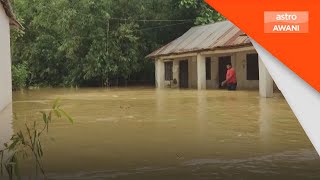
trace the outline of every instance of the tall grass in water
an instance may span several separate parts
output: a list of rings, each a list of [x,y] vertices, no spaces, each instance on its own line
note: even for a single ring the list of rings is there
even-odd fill
[[[46,112],[44,111],[40,112],[42,116],[41,124],[35,120],[31,125],[29,123],[25,122],[24,126],[25,127],[12,135],[10,141],[4,144],[4,149],[0,150],[0,176],[9,176],[9,179],[12,180],[16,179],[19,180],[21,179],[20,169],[19,165],[21,160],[30,157],[33,159],[35,170],[35,175],[38,179],[41,175],[45,180],[47,177],[41,161],[44,154],[43,151],[43,147],[40,139],[49,133],[49,129],[50,125],[54,120],[59,119],[65,119],[73,124],[74,122],[73,118],[66,112],[61,108],[60,99],[56,99],[53,104],[50,110]]]

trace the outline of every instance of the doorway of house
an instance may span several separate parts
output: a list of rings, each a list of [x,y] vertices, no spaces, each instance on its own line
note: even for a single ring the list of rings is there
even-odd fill
[[[221,84],[224,80],[225,82],[227,69],[226,67],[228,63],[229,65],[231,62],[231,56],[221,56],[223,57],[219,57],[219,88],[222,88]]]
[[[188,60],[181,60],[183,61],[179,61],[179,84],[180,88],[188,88],[189,84],[188,83]]]

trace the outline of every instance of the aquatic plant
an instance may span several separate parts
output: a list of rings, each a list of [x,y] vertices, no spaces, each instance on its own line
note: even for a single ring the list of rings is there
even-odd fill
[[[60,119],[64,118],[73,124],[74,120],[69,114],[62,109],[61,110],[60,99],[56,99],[53,104],[51,109],[47,112],[40,112],[42,116],[42,123],[37,122],[36,119],[30,126],[26,121],[24,129],[20,130],[16,133],[13,134],[9,142],[4,143],[4,149],[0,151],[0,175],[3,176],[5,175],[5,170],[10,180],[16,179],[20,180],[21,176],[19,166],[21,158],[32,157],[34,161],[35,171],[36,177],[38,177],[38,171],[40,171],[45,180],[47,177],[45,171],[42,165],[41,160],[44,154],[43,151],[43,147],[41,141],[41,136],[48,134],[50,125],[55,118]]]

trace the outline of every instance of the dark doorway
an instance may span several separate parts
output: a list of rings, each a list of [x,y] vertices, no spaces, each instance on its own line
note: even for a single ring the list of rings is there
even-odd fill
[[[188,80],[188,60],[181,60],[183,61],[179,61],[179,84],[180,88],[187,88],[189,87]]]
[[[219,57],[219,88],[222,88],[221,84],[224,80],[225,82],[227,69],[226,67],[228,63],[229,65],[231,62],[231,56],[221,56],[223,57]]]
[[[247,80],[259,80],[259,69],[258,58],[258,54],[254,53],[256,54],[247,54]]]

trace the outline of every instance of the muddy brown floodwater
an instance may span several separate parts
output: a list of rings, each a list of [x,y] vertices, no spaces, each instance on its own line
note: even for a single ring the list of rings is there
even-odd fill
[[[260,98],[257,91],[240,91],[232,92],[212,90],[203,91],[189,90],[157,90],[150,88],[122,88],[118,89],[45,89],[20,92],[14,92],[13,112],[19,117],[11,123],[14,132],[23,127],[24,121],[40,120],[41,115],[37,112],[49,109],[53,100],[59,96],[62,100],[63,108],[75,118],[75,124],[71,125],[66,121],[57,121],[52,124],[49,134],[55,141],[44,138],[44,165],[50,179],[64,180],[83,179],[93,180],[104,179],[164,180],[214,179],[245,179],[249,180],[264,179],[320,179],[320,160],[312,145],[283,97],[279,94],[270,99]],[[25,176],[30,172],[28,159],[22,166]],[[0,126],[0,132],[10,132],[6,126]],[[13,121],[8,117],[5,121]]]

